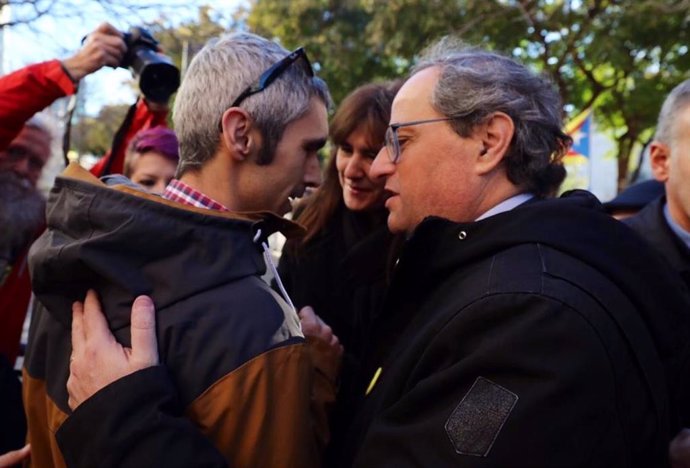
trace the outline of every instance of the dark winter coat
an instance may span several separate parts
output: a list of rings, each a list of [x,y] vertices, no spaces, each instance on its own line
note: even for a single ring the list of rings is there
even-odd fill
[[[31,248],[30,261],[34,291],[42,306],[33,316],[24,372],[24,396],[28,419],[33,465],[43,468],[54,466],[86,467],[201,466],[211,462],[249,467],[318,466],[318,430],[325,430],[325,419],[313,390],[314,376],[311,358],[296,315],[259,277],[266,270],[262,254],[254,238],[261,228],[260,240],[287,222],[274,215],[221,213],[182,205],[120,185],[109,187],[85,171],[72,165],[55,183],[48,202],[48,229]],[[130,346],[130,307],[136,295],[149,294],[156,304],[160,366],[141,371],[105,388],[71,412],[67,403],[66,381],[69,373],[71,302],[83,299],[87,288],[96,288],[113,335],[125,346]],[[179,455],[200,445],[216,445],[210,456],[194,455],[194,464]],[[176,440],[166,429],[191,433]]]
[[[622,221],[629,226],[648,242],[658,252],[668,261],[671,266],[681,277],[690,290],[690,250],[669,227],[663,212],[666,197],[662,197],[649,204],[636,215]]]
[[[387,275],[393,238],[386,226],[387,211],[383,210],[379,213],[355,213],[341,204],[321,232],[304,245],[297,239],[288,242],[283,250],[278,270],[286,289],[297,309],[309,305],[330,326],[338,337],[345,350],[339,378],[339,387],[336,402],[331,415],[331,444],[328,449],[326,462],[328,467],[334,465],[356,408],[363,398],[367,382],[362,371],[362,361],[365,351],[370,344],[369,335],[372,321],[381,308],[386,289]]]
[[[529,202],[515,209],[477,222],[459,224],[436,218],[426,219],[408,240],[399,259],[376,334],[380,346],[372,361],[372,389],[353,429],[350,450],[356,467],[552,467],[556,466],[645,467],[665,466],[670,435],[679,427],[678,414],[688,415],[678,404],[687,400],[690,301],[680,294],[679,283],[637,236],[601,211],[598,200],[583,191],[561,199]]]

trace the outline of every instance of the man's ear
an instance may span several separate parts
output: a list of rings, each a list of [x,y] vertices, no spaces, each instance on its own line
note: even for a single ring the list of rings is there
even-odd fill
[[[669,176],[670,157],[671,155],[669,146],[658,141],[654,140],[650,145],[649,149],[650,159],[650,165],[655,178],[657,181],[664,183],[668,180]]]
[[[475,166],[478,174],[483,175],[492,171],[500,164],[508,150],[514,134],[514,124],[512,119],[506,114],[502,112],[494,112],[486,122],[478,127],[475,135],[478,139],[481,146],[476,158]]]
[[[238,107],[234,107],[226,110],[223,114],[221,121],[222,130],[221,137],[221,141],[229,151],[233,158],[237,160],[246,160],[257,147],[255,139],[256,135],[254,122],[250,115],[244,110]]]

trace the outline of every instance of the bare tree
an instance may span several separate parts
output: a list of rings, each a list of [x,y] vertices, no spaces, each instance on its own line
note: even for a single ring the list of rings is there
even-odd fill
[[[153,12],[160,16],[184,14],[185,11],[192,12],[205,2],[201,0],[163,0],[143,2],[139,0],[0,0],[0,9],[9,10],[9,15],[0,16],[0,29],[20,25],[26,25],[30,27],[37,20],[45,16],[49,16],[57,20],[66,18],[87,19],[99,13],[110,21],[119,20],[125,20],[130,23],[136,20],[140,22]]]

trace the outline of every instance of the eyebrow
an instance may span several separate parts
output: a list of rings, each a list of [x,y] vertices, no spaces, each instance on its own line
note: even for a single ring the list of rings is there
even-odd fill
[[[303,143],[303,148],[308,151],[315,151],[320,149],[325,145],[327,140],[324,138],[319,138],[317,139],[313,139],[305,140]]]

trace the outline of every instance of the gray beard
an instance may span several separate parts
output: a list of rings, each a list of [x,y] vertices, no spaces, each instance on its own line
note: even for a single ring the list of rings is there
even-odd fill
[[[0,177],[0,285],[3,274],[22,252],[34,239],[40,226],[45,222],[45,200],[35,187],[31,186],[23,179],[10,172],[1,172]]]

